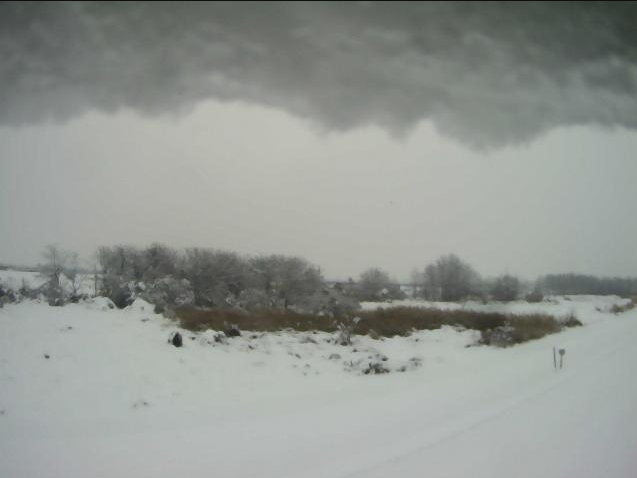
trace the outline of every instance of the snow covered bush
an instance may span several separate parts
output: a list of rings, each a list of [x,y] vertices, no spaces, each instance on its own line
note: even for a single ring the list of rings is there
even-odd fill
[[[1,282],[0,284],[0,306],[1,308],[4,304],[5,303],[10,303],[14,301],[14,299],[13,294],[9,290],[4,288]]]
[[[391,371],[387,368],[386,368],[382,362],[375,362],[373,363],[369,363],[367,368],[363,370],[363,374],[367,375],[372,374],[383,374],[388,373]]]
[[[334,288],[325,288],[308,298],[303,310],[316,314],[325,315],[336,318],[339,317],[350,316],[361,308],[360,303],[355,299],[346,295],[340,291]]]
[[[378,268],[372,268],[365,271],[361,274],[358,282],[355,287],[354,292],[357,298],[362,301],[373,301],[396,300],[405,298],[404,294],[401,290],[399,286],[394,283],[386,272]]]
[[[565,325],[561,323],[552,316],[537,314],[522,316],[524,315],[518,315],[507,317],[505,323],[496,327],[482,330],[482,343],[499,347],[504,347],[542,338],[547,335],[560,332]],[[576,325],[575,321],[581,324],[574,316],[570,324]]]
[[[351,345],[355,327],[361,319],[357,317],[352,318],[347,318],[343,320],[337,324],[336,343],[343,346]]]
[[[103,288],[104,286],[103,294],[110,299],[111,299],[116,306],[121,309],[130,305],[134,302],[135,296],[135,287],[133,282],[128,282],[120,281],[120,278],[114,276],[103,278]]]
[[[158,313],[174,310],[175,308],[194,305],[194,294],[193,289],[190,283],[187,279],[178,279],[172,276],[167,276],[156,280],[149,284],[144,284],[144,290],[138,295],[143,299],[155,305],[155,311]]]
[[[237,299],[237,305],[246,310],[251,310],[267,308],[270,306],[270,299],[268,295],[264,290],[255,288],[251,288],[241,291]]]
[[[536,288],[535,290],[525,296],[525,300],[530,303],[539,303],[543,301],[544,297],[540,289]]]
[[[482,335],[483,341],[489,345],[500,347],[507,347],[515,343],[515,328],[509,324],[505,324],[505,325],[497,327],[492,330],[484,331]]]
[[[490,294],[494,300],[499,301],[507,302],[516,300],[518,298],[520,287],[520,283],[519,278],[506,274],[495,279],[490,289]]]
[[[568,314],[563,318],[561,320],[562,325],[566,327],[574,327],[583,326],[582,322],[578,319],[577,318],[574,312],[571,312]]]

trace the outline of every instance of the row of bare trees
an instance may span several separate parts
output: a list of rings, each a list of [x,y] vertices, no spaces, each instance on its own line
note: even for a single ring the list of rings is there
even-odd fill
[[[405,290],[381,268],[369,268],[356,280],[327,285],[318,267],[301,258],[279,255],[243,256],[233,252],[204,248],[175,249],[156,243],[144,248],[129,246],[111,246],[98,248],[93,272],[81,271],[78,255],[55,246],[47,246],[43,252],[41,271],[47,281],[42,290],[53,305],[76,299],[82,294],[80,284],[89,280],[96,294],[107,296],[119,307],[126,307],[137,297],[145,298],[162,309],[190,306],[214,308],[237,307],[248,309],[265,308],[291,308],[333,314],[356,309],[359,301],[383,301],[406,298]],[[526,295],[527,300],[542,300],[542,289],[554,293],[628,293],[637,289],[637,280],[606,279],[570,274],[546,276],[539,279],[534,286],[508,274],[485,280],[468,264],[454,254],[443,256],[412,275],[412,296],[441,301],[461,301],[469,298],[511,301]]]
[[[312,296],[321,291],[324,284],[320,269],[301,258],[278,255],[245,257],[233,252],[202,248],[194,248],[178,251],[160,244],[154,244],[145,248],[126,246],[99,247],[97,255],[102,277],[102,292],[113,299],[118,306],[122,306],[136,295],[151,296],[157,293],[156,289],[158,285],[181,296],[181,302],[204,307],[227,307],[231,306],[288,308],[294,306],[304,306],[311,302]]]
[[[337,310],[356,308],[357,301],[385,301],[405,298],[406,294],[388,273],[379,268],[371,268],[363,272],[358,279],[327,286],[319,268],[301,258],[278,255],[246,257],[233,252],[206,248],[192,248],[178,250],[156,243],[144,248],[120,245],[99,247],[95,255],[96,259],[93,274],[80,274],[78,255],[53,245],[45,247],[41,269],[46,279],[46,294],[51,303],[59,303],[80,295],[80,279],[89,280],[95,293],[111,298],[118,307],[126,307],[137,297],[145,298],[161,307],[173,308],[181,306],[263,308],[294,308],[332,313]],[[413,275],[414,295],[433,300],[456,301],[468,298],[489,296],[497,300],[516,300],[520,294],[521,283],[516,277],[505,275],[490,281],[483,281],[472,267],[454,255],[445,255]]]

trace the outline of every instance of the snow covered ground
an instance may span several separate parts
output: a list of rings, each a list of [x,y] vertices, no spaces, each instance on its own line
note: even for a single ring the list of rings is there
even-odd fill
[[[507,349],[465,346],[475,343],[476,333],[448,328],[380,341],[358,336],[352,346],[345,347],[327,342],[330,334],[316,333],[245,334],[224,344],[216,343],[212,332],[197,334],[184,331],[185,346],[179,349],[167,344],[168,335],[177,329],[174,323],[152,313],[152,307],[140,301],[125,310],[110,309],[104,299],[57,308],[33,301],[7,306],[0,310],[0,477],[246,477],[509,477],[637,477],[637,382],[633,378],[637,357],[637,309],[617,315],[608,311],[619,298],[571,297],[540,304],[517,303],[507,306],[512,312],[535,306],[558,317],[573,310],[585,326]],[[393,374],[363,375],[352,363],[381,358]],[[553,370],[552,346],[566,348],[565,368]]]

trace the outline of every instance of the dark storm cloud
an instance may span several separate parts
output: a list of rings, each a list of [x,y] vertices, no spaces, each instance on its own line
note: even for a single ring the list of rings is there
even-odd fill
[[[205,98],[238,99],[274,106],[317,121],[330,129],[344,129],[365,124],[376,124],[400,133],[423,119],[431,119],[441,131],[473,145],[494,146],[528,140],[543,132],[560,125],[591,124],[637,128],[637,8],[635,2],[534,3],[373,3],[10,3],[0,5],[0,124],[13,125],[70,118],[93,108],[110,112],[126,106],[148,115],[186,110]]]

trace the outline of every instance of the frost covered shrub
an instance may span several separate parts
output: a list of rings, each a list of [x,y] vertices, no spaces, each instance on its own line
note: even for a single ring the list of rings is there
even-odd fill
[[[482,331],[482,342],[489,345],[504,347],[529,341],[539,339],[547,335],[561,331],[563,326],[553,317],[548,315],[534,314],[535,315],[517,316],[513,316],[507,317],[505,324],[495,328]]]
[[[0,308],[6,303],[11,303],[15,301],[15,298],[13,293],[9,290],[4,288],[0,282]]]
[[[135,298],[134,288],[131,283],[111,283],[108,287],[106,291],[106,297],[112,300],[116,307],[122,309],[132,304]]]
[[[351,324],[339,323],[337,326],[336,343],[343,346],[347,346],[352,344],[352,338],[354,326]]]
[[[235,324],[230,324],[226,322],[224,325],[223,331],[226,337],[230,338],[234,337],[238,337],[241,336],[241,332],[239,326]]]
[[[636,307],[635,299],[631,299],[631,301],[623,305],[615,304],[611,307],[611,312],[615,314],[623,313]]]
[[[541,291],[537,289],[532,292],[528,294],[525,296],[525,300],[529,303],[539,303],[543,301],[544,297]]]
[[[270,305],[270,299],[267,293],[263,289],[249,288],[240,293],[237,299],[237,305],[242,308],[248,310],[252,310],[268,308]]]
[[[506,302],[513,301],[517,299],[519,293],[520,285],[519,278],[506,274],[495,279],[491,287],[490,293],[494,300]]]
[[[168,276],[156,280],[149,284],[145,284],[144,290],[139,294],[141,298],[155,305],[160,311],[171,310],[180,307],[190,306],[194,304],[194,294],[193,289],[189,281],[185,279],[178,279],[172,276]]]
[[[581,326],[583,325],[581,321],[577,318],[573,312],[572,312],[567,315],[561,320],[562,325],[566,327],[574,327]]]
[[[350,316],[360,309],[360,304],[356,299],[349,297],[339,290],[332,288],[325,288],[310,297],[301,309],[315,314],[325,315],[332,317],[339,317]]]
[[[389,275],[384,271],[378,268],[372,268],[361,273],[359,280],[353,290],[353,292],[357,299],[363,301],[372,301],[395,300],[403,299],[406,297],[398,285],[394,284]]]
[[[500,347],[505,347],[515,344],[515,339],[514,335],[515,331],[515,328],[508,324],[497,327],[495,329],[482,332],[482,340],[489,345]]]
[[[373,363],[369,363],[367,368],[363,370],[363,374],[367,375],[370,374],[382,374],[389,373],[389,369],[384,366],[385,365],[380,362],[377,362]]]
[[[41,292],[38,288],[31,288],[24,278],[22,280],[21,286],[17,294],[13,294],[16,295],[16,300],[25,299],[37,299]]]

